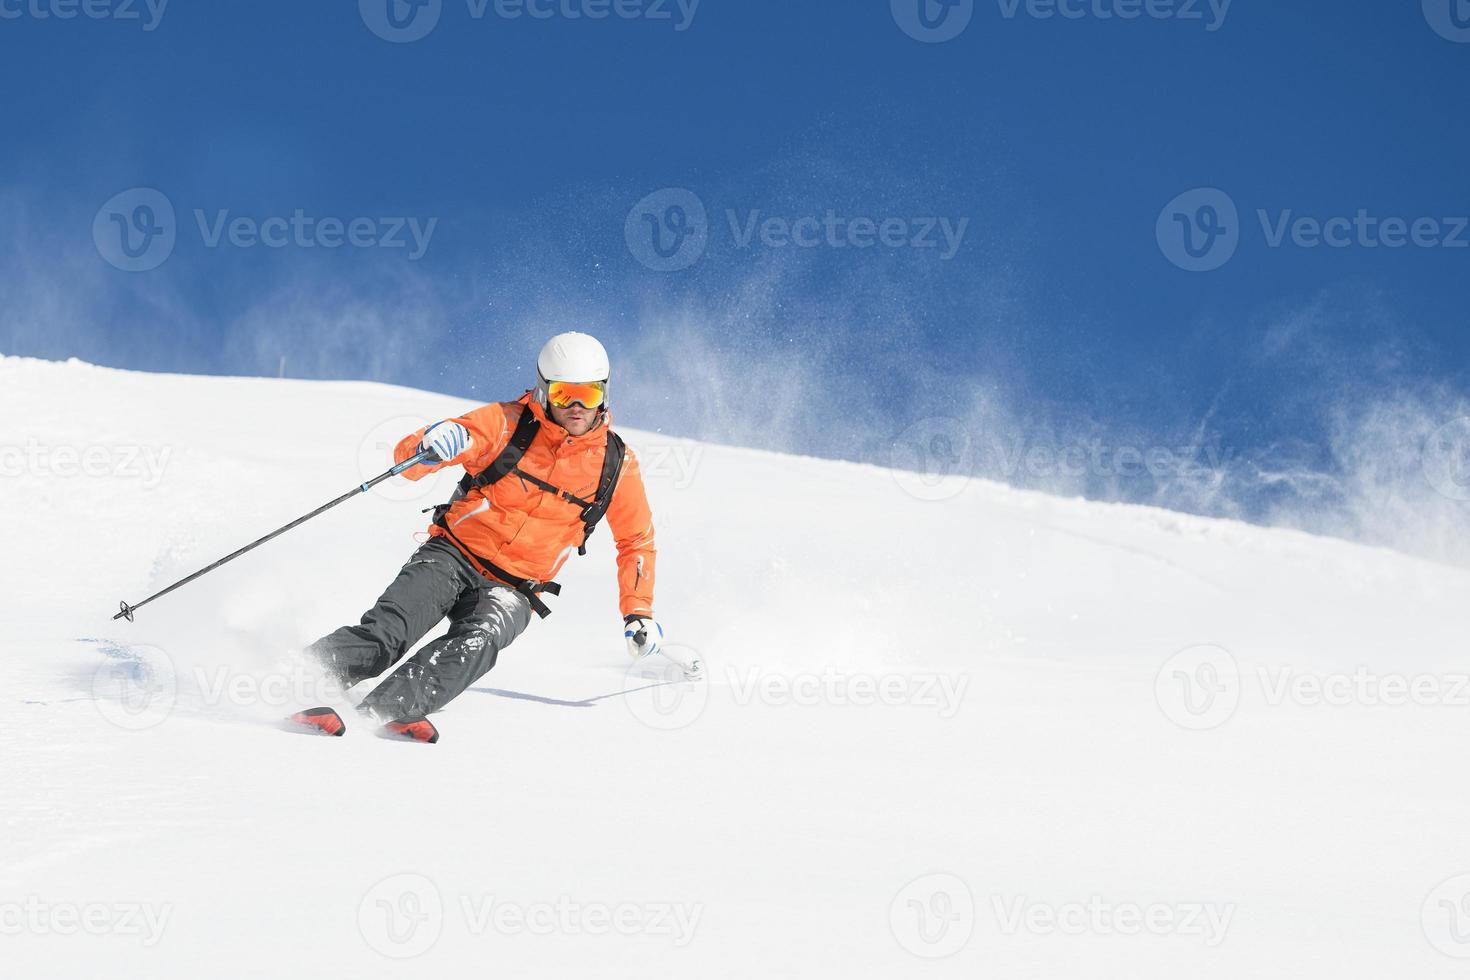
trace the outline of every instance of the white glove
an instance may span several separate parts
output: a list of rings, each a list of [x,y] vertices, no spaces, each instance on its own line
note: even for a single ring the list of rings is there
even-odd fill
[[[472,445],[472,439],[467,429],[461,424],[455,421],[443,421],[430,426],[421,440],[419,448],[431,450],[437,455],[440,462],[449,462],[461,454]]]
[[[630,656],[636,660],[661,650],[663,635],[662,627],[650,617],[630,616],[625,618],[625,627],[624,634]]]
[[[689,648],[676,644],[667,646],[662,643],[664,634],[661,626],[654,620],[647,617],[631,616],[625,618],[625,636],[630,655],[636,660],[653,653],[659,654],[682,671],[684,678],[689,681],[703,680],[703,667],[699,656]]]

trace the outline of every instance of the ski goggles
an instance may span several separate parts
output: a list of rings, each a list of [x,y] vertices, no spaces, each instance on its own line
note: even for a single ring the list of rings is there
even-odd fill
[[[579,401],[586,409],[596,409],[603,405],[605,399],[606,381],[579,383],[558,381],[548,383],[547,396],[550,405],[560,408],[566,408]]]

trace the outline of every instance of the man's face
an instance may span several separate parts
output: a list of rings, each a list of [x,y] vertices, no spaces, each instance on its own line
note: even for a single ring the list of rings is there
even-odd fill
[[[549,407],[549,413],[554,421],[563,427],[573,436],[579,436],[584,434],[592,428],[596,419],[596,412],[586,408],[579,403],[574,403],[570,406],[565,408],[559,408],[553,405]]]

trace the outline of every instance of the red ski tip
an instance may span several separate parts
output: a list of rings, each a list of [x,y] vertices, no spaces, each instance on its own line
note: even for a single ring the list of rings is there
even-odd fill
[[[415,721],[399,721],[389,722],[383,725],[382,730],[386,736],[432,744],[438,741],[439,733],[432,723],[425,719],[420,719]]]
[[[342,736],[346,730],[345,722],[336,711],[328,707],[319,707],[301,711],[286,718],[288,724],[330,736]]]

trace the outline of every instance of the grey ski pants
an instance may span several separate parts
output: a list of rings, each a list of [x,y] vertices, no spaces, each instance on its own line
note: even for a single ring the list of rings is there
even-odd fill
[[[441,709],[493,667],[500,652],[526,629],[532,616],[528,600],[514,589],[482,577],[455,546],[437,536],[419,548],[376,602],[362,617],[359,625],[342,627],[308,647],[307,653],[346,687],[384,672],[447,615],[452,622],[448,634],[425,645],[366,696],[359,709],[385,720],[414,720]]]

